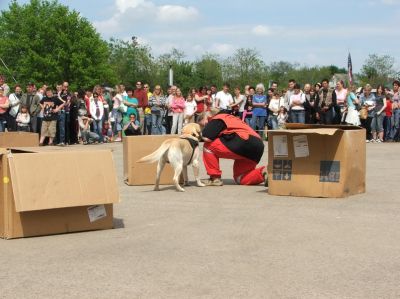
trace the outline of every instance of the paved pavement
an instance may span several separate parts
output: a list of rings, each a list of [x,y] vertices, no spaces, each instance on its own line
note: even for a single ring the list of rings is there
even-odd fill
[[[115,206],[115,222],[118,228],[113,230],[4,241],[0,239],[0,298],[254,298],[400,298],[400,205],[399,162],[400,144],[368,144],[367,193],[346,199],[320,199],[277,197],[269,196],[263,186],[245,187],[233,185],[231,179],[231,161],[222,162],[227,186],[205,188],[189,187],[186,193],[178,193],[172,188],[166,186],[162,192],[151,192],[152,187],[127,187],[122,182],[122,146],[118,144],[104,145],[113,148],[119,175],[122,202]]]

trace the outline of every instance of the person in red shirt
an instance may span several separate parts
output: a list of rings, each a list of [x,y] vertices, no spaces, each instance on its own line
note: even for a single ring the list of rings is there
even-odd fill
[[[199,123],[204,126],[202,133],[204,142],[203,153],[203,160],[207,173],[211,178],[204,183],[209,186],[222,186],[221,174],[222,174],[219,164],[219,159],[221,158],[234,160],[233,171],[234,180],[237,184],[244,185],[257,185],[263,183],[265,179],[264,167],[256,168],[264,152],[264,145],[258,133],[237,117],[226,113],[219,113],[218,109],[213,108],[211,111],[212,118],[208,119],[206,115]]]
[[[393,141],[392,140],[391,137],[391,133],[393,129],[392,121],[393,111],[392,105],[393,103],[392,95],[389,93],[387,93],[386,96],[386,106],[384,120],[384,141],[389,142]]]
[[[0,87],[0,132],[4,132],[5,130],[5,126],[7,123],[9,103],[9,101],[8,97],[4,95],[4,89],[1,85]]]
[[[198,91],[195,95],[195,100],[197,104],[197,110],[195,114],[195,122],[197,122],[200,116],[203,112],[207,111],[207,106],[211,99],[209,95],[207,95],[207,87],[203,86],[204,87],[200,87]]]
[[[138,101],[138,107],[139,119],[141,130],[144,134],[143,130],[144,126],[144,111],[145,109],[148,105],[148,99],[147,92],[144,88],[143,90],[143,85],[141,81],[137,81],[136,85],[136,89],[134,90],[133,97],[137,99]]]

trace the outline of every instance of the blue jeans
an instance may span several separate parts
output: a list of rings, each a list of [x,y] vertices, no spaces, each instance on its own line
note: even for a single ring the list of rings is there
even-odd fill
[[[152,120],[151,119],[152,126],[151,131],[151,135],[161,135],[162,133],[162,124],[163,114],[161,113],[157,114],[153,113],[151,114]]]
[[[391,136],[392,126],[392,117],[386,116],[384,118],[383,124],[384,122],[384,139],[385,141],[389,140]]]
[[[305,123],[305,111],[303,110],[291,110],[290,113],[291,122],[294,123]]]
[[[150,114],[145,114],[144,116],[143,131],[143,135],[151,135],[152,131],[152,115]]]
[[[268,125],[274,130],[278,129],[278,123],[277,116],[275,115],[269,115],[268,118]]]
[[[0,132],[4,132],[5,130],[5,125],[4,120],[0,118]]]
[[[264,130],[265,125],[265,121],[266,117],[264,116],[255,116],[253,113],[252,120],[252,127],[254,130],[258,130],[257,129],[261,132],[258,132],[260,136],[261,135]]]
[[[60,112],[58,116],[58,122],[59,138],[58,142],[60,143],[64,143],[66,142],[65,137],[65,128],[66,116],[65,111],[60,111]]]
[[[104,140],[102,132],[102,120],[94,120],[93,123],[93,129],[94,133],[96,133],[99,137],[99,141],[101,142],[105,141]]]
[[[395,139],[399,137],[400,131],[400,109],[396,109],[393,111],[392,124],[392,130],[390,135],[391,139]]]

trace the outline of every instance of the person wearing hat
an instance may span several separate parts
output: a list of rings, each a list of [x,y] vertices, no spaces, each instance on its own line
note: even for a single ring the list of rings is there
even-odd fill
[[[222,186],[221,174],[222,174],[219,164],[219,159],[221,158],[234,160],[233,171],[233,176],[236,183],[242,185],[258,185],[265,181],[264,167],[256,168],[264,152],[264,145],[259,135],[250,127],[240,119],[230,114],[222,112],[215,108],[212,108],[209,115],[204,115],[199,123],[204,127],[202,134],[204,142],[203,153],[203,160],[207,173],[211,178],[204,183],[209,186]]]
[[[8,97],[4,95],[4,89],[1,85],[0,88],[0,132],[4,132],[7,125],[8,111],[9,105],[9,101]]]

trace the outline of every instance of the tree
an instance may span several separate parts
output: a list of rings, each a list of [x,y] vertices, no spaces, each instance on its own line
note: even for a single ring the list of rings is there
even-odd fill
[[[116,79],[109,66],[108,61],[109,53],[107,43],[102,40],[90,22],[84,18],[76,10],[70,11],[68,7],[60,4],[56,1],[32,0],[28,4],[20,5],[14,0],[10,4],[8,10],[2,11],[0,17],[0,55],[5,61],[13,72],[19,83],[26,83],[30,81],[40,83],[54,84],[63,80],[70,81],[72,88],[77,88],[78,83],[81,87],[86,87]]]
[[[219,56],[211,53],[207,53],[195,62],[194,71],[194,77],[196,78],[195,87],[203,86],[207,85],[214,84],[218,86],[221,86],[223,82],[222,75],[222,68]]]
[[[377,54],[370,54],[364,63],[361,69],[360,76],[362,82],[372,84],[370,85],[376,86],[379,84],[387,84],[393,78],[397,76],[397,73],[394,68],[395,60],[392,56],[388,55],[384,55],[380,56]]]
[[[151,54],[151,50],[148,46],[139,45],[133,41],[129,42],[117,39],[111,39],[109,43],[109,49],[110,53],[109,62],[111,67],[114,71],[118,79],[119,83],[122,83],[126,85],[134,86],[135,81],[139,80],[150,84],[154,84],[154,77],[155,67],[152,55]]]

